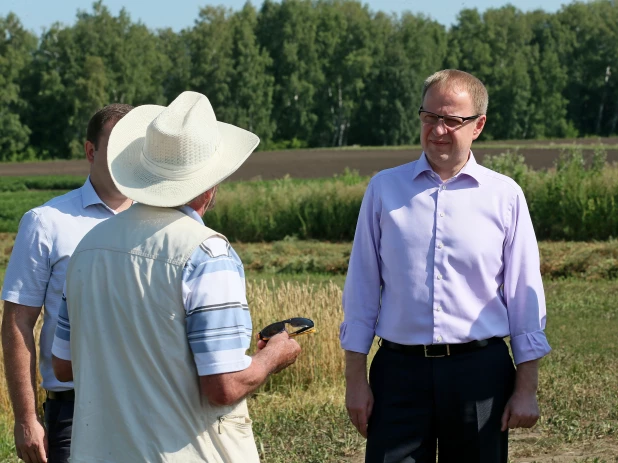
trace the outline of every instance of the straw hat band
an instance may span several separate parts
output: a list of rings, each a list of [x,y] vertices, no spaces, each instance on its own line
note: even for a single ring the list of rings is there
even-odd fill
[[[211,155],[201,162],[199,163],[188,166],[176,166],[172,168],[166,167],[150,159],[148,155],[145,153],[143,147],[140,156],[140,163],[146,170],[160,177],[172,180],[187,179],[191,179],[200,175],[204,175],[201,169],[209,163],[211,156],[214,156],[218,153],[221,143]]]

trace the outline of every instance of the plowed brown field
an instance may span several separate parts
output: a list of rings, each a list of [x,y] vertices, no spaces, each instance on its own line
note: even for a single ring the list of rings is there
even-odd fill
[[[397,166],[418,159],[421,148],[399,149],[386,148],[360,149],[349,148],[347,149],[326,149],[258,152],[252,155],[242,167],[232,176],[229,180],[273,179],[289,175],[296,178],[312,178],[329,177],[343,172],[346,167],[358,171],[362,175],[370,175],[381,170]],[[593,153],[593,145],[601,143],[607,146],[606,151],[609,162],[618,162],[618,137],[613,138],[543,141],[530,140],[507,143],[480,143],[472,146],[477,160],[481,161],[485,155],[502,153],[517,148],[520,153],[524,155],[528,165],[536,169],[552,167],[563,146],[573,143],[581,147],[587,157]],[[0,164],[0,175],[9,176],[48,175],[88,175],[89,165],[86,160],[71,160],[28,163]]]

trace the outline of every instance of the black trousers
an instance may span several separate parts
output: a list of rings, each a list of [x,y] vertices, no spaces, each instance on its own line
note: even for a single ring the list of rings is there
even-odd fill
[[[46,399],[44,406],[44,420],[48,435],[48,463],[68,463],[70,454],[71,435],[74,406],[74,401],[62,400],[56,400]]]
[[[438,358],[431,358],[398,352],[382,347],[377,352],[370,369],[370,383],[375,402],[369,422],[365,463],[436,463],[436,449],[440,463],[507,463],[508,445],[508,431],[501,432],[501,419],[505,406],[513,391],[515,376],[515,369],[505,343],[497,343],[477,351]]]

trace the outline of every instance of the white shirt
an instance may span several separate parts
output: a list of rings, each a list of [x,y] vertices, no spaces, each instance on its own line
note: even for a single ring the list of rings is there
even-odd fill
[[[18,232],[5,277],[1,296],[2,300],[33,307],[44,307],[44,320],[40,338],[40,371],[43,379],[41,387],[53,391],[60,391],[73,388],[73,383],[61,383],[54,376],[51,361],[51,351],[68,263],[71,256],[80,240],[96,225],[104,220],[113,216],[115,212],[104,204],[98,196],[88,178],[83,186],[64,195],[54,198],[43,205],[27,212],[21,219]]]

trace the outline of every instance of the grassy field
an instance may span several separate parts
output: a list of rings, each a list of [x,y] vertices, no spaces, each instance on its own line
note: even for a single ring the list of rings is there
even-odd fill
[[[205,220],[209,226],[225,234],[230,240],[248,242],[275,241],[291,238],[336,241],[352,241],[359,210],[369,177],[349,171],[334,177],[319,179],[298,179],[284,178],[278,180],[224,183],[217,197],[217,207],[206,214]],[[538,238],[542,240],[605,240],[618,237],[618,165],[606,164],[604,150],[596,151],[589,162],[585,162],[581,149],[574,148],[559,158],[553,171],[532,170],[526,165],[522,156],[511,154],[485,158],[486,165],[515,179],[524,191]],[[67,177],[48,177],[0,177],[0,232],[15,232],[24,212],[69,189],[81,185],[83,178]]]
[[[342,317],[340,303],[345,269],[350,243],[320,243],[289,240],[275,243],[234,245],[247,264],[248,294],[255,328],[288,316],[306,316],[315,320],[319,333],[299,339],[304,351],[295,366],[272,378],[250,401],[256,439],[264,462],[326,463],[331,462],[361,463],[363,442],[348,422],[343,403],[343,356],[338,344],[338,327]],[[539,395],[543,418],[533,430],[512,432],[511,440],[512,462],[617,462],[618,448],[618,337],[618,286],[615,273],[618,243],[614,242],[593,243],[541,243],[548,308],[547,334],[554,351],[542,362]],[[11,414],[4,382],[0,382],[0,462],[14,462],[13,452]],[[0,277],[2,279],[14,234],[0,235]]]

